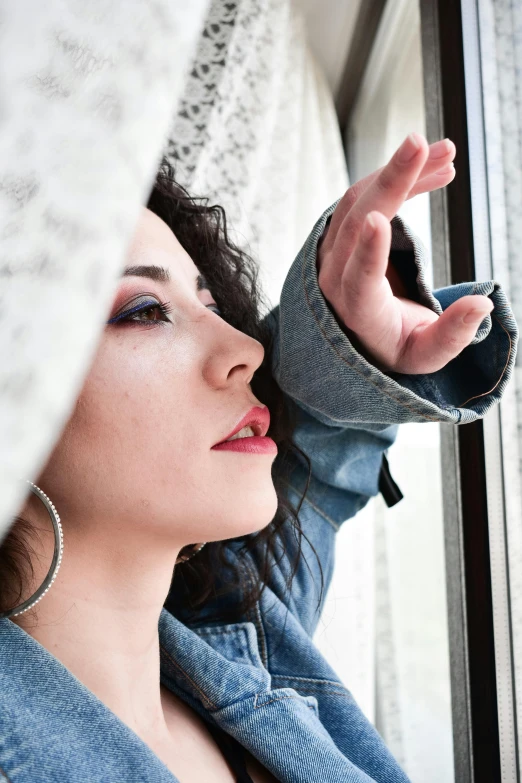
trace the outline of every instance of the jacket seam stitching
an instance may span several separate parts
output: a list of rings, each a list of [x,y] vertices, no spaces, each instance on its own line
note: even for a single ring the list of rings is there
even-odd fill
[[[505,364],[501,374],[498,380],[495,384],[490,390],[478,395],[473,396],[460,405],[459,407],[462,407],[473,399],[477,399],[492,393],[495,390],[502,380],[507,370],[511,356],[512,350],[512,341],[511,336],[508,331],[500,321],[497,317],[492,315],[491,317],[494,318],[501,327],[505,332],[507,336],[509,341],[509,345],[508,356]]]
[[[286,681],[294,681],[301,682],[309,684],[317,684],[318,686],[322,684],[343,688],[345,687],[339,682],[321,679],[319,678],[309,678],[290,675],[284,675],[272,674],[272,679],[282,679]]]
[[[266,639],[260,611],[259,603],[258,601],[252,610],[254,627],[256,628],[256,633],[261,661],[264,667],[268,668],[268,657]],[[243,562],[247,573],[250,585],[255,589],[255,583],[252,574],[250,563],[245,560]]]
[[[160,644],[160,648],[168,658],[174,666],[187,680],[200,695],[204,702],[211,708],[216,710],[217,706],[211,701],[201,689],[184,670],[175,660],[165,648]]]
[[[262,664],[266,670],[268,666],[268,654],[265,634],[264,627],[263,627],[259,602],[257,602],[254,609],[255,617],[254,623],[259,632],[258,637],[258,641],[260,648],[260,653]]]
[[[333,527],[335,532],[339,531],[342,523],[337,523],[332,519],[308,498],[305,495],[304,502],[307,503],[322,517]],[[300,494],[298,490],[289,482],[283,482],[298,495]]]
[[[298,695],[302,695],[317,693],[327,695],[331,695],[344,697],[350,700],[352,697],[348,692],[339,691],[325,690],[319,687],[315,688],[308,686],[304,686],[301,693]]]
[[[208,628],[194,629],[194,631],[198,636],[224,634],[236,634],[239,629],[242,633],[247,630],[243,628],[238,629],[234,628],[222,628],[217,627],[215,628]]]
[[[254,709],[259,709],[271,703],[279,701],[293,699],[297,699],[301,698],[299,693],[294,695],[292,694],[287,694],[275,697],[258,705],[258,699],[261,694],[256,694],[254,702]],[[305,705],[312,709],[314,709],[314,706],[310,705]]]

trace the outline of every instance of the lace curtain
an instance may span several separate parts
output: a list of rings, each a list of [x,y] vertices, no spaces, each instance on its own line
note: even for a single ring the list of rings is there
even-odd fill
[[[206,13],[207,0],[151,0],[145,3],[105,3],[100,0],[54,0],[44,3],[4,3],[0,31],[0,92],[2,99],[0,118],[0,318],[0,537],[4,534],[26,490],[22,479],[34,477],[44,462],[71,409],[97,341],[132,230],[151,183],[183,83],[183,76]]]
[[[272,304],[276,303],[290,263],[322,211],[346,190],[347,176],[341,139],[329,89],[307,46],[303,18],[291,0],[240,0],[225,3],[221,0],[212,0],[205,26],[171,133],[168,154],[177,171],[177,177],[193,195],[208,196],[224,207],[239,243],[248,247],[261,263],[262,280]]]

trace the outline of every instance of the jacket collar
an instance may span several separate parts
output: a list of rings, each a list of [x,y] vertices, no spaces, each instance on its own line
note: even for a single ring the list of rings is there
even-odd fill
[[[243,745],[282,783],[294,783],[299,780],[320,780],[324,783],[375,783],[341,753],[318,718],[318,702],[314,696],[301,696],[292,688],[271,689],[271,675],[262,665],[254,625],[249,622],[191,630],[164,609],[160,619],[160,633],[162,676],[169,687],[176,692],[183,688],[185,699]]]
[[[159,623],[162,682],[196,708],[206,720],[212,721],[232,735],[283,783],[293,783],[304,778],[329,783],[371,783],[371,779],[351,763],[337,748],[318,718],[316,698],[301,696],[291,688],[271,689],[270,673],[261,664],[254,626],[249,623],[203,628],[194,632],[163,608]],[[7,618],[0,620],[0,693],[13,693],[12,700],[24,714],[22,742],[28,742],[24,753],[20,746],[20,737],[12,738],[18,754],[17,764],[46,752],[44,745],[57,736],[71,740],[64,745],[74,769],[80,770],[86,743],[97,750],[91,753],[90,771],[84,778],[79,770],[77,780],[98,780],[94,769],[100,769],[99,780],[106,779],[107,770],[118,759],[118,770],[113,779],[139,780],[140,770],[149,769],[153,781],[168,783],[176,779],[146,744],[39,642]],[[45,778],[40,771],[39,781],[47,783],[57,778],[54,770]],[[123,751],[129,771],[125,772],[121,768]],[[9,726],[7,722],[4,732],[9,747]],[[30,773],[21,781],[33,779]]]

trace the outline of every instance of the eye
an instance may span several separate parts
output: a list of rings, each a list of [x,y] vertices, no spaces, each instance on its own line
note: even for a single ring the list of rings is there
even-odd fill
[[[118,324],[128,322],[146,323],[163,322],[172,322],[168,316],[171,311],[168,302],[161,302],[148,296],[147,297],[141,296],[133,300],[123,307],[125,308],[106,322],[109,324]]]
[[[207,306],[206,305],[207,309],[211,309],[214,313],[220,317],[223,317],[222,313],[217,304],[213,303]]]

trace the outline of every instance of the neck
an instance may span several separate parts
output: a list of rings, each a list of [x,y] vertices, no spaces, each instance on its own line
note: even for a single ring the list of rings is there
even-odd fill
[[[95,526],[78,526],[64,532],[64,556],[55,582],[43,599],[32,610],[11,619],[57,658],[113,712],[142,738],[168,736],[161,696],[158,621],[170,587],[175,561],[180,548],[166,542],[151,540],[150,531],[146,541],[133,535],[126,535],[122,526],[106,523]],[[40,569],[35,566],[35,587],[43,581],[48,565]],[[51,560],[52,543],[48,541],[47,554],[41,561],[47,565]],[[115,538],[114,531],[119,529],[119,535]]]

